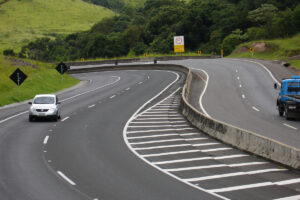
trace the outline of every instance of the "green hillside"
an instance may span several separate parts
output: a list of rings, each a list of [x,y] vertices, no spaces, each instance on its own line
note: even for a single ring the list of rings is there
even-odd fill
[[[238,46],[235,50],[230,56],[231,57],[238,57],[255,58],[273,60],[283,60],[290,63],[290,64],[298,69],[300,69],[300,34],[297,35],[293,37],[281,39],[267,40],[260,40],[244,43]],[[261,50],[255,48],[255,46],[259,43],[264,43],[265,45],[265,49]],[[253,56],[252,57],[248,49],[252,48],[253,46],[255,51]]]
[[[22,45],[38,37],[49,36],[56,34],[67,34],[75,32],[87,30],[100,20],[105,17],[113,16],[114,14],[111,10],[85,2],[81,0],[10,0],[0,6],[0,52],[7,48],[11,48],[19,50]]]

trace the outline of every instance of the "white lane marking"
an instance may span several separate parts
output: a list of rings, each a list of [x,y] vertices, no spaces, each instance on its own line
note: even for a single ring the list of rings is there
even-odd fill
[[[294,196],[286,197],[275,199],[273,200],[299,200],[300,199],[300,195],[296,195]]]
[[[149,114],[157,114],[166,113],[166,111],[160,111],[162,112],[156,111],[148,111],[144,113]],[[176,114],[180,112],[177,111],[171,111],[167,113]]]
[[[297,130],[299,130],[297,128],[285,123],[283,123],[283,125],[292,129]]]
[[[258,112],[261,111],[259,109],[254,106],[252,106],[252,109]]]
[[[223,151],[230,150],[233,148],[216,148],[212,149],[209,149],[201,150],[201,152],[210,152]]]
[[[63,102],[83,95],[97,90],[107,86],[110,85],[111,85],[119,81],[120,81],[121,78],[120,77],[116,77],[119,78],[115,81],[111,83],[107,84],[104,85],[96,88],[92,90],[87,91],[83,93],[78,94],[68,98],[61,100],[61,102]],[[20,113],[19,113],[15,115],[9,117],[0,121],[0,124],[14,118],[27,113],[30,111],[25,111]]]
[[[162,117],[164,118],[139,118],[134,120],[139,121],[144,121],[159,120],[181,120],[185,118],[179,117],[181,118],[176,117],[178,118],[168,118]],[[174,122],[173,121],[170,121],[170,122]],[[178,121],[174,121],[175,122],[176,122]]]
[[[202,177],[190,178],[184,180],[191,182],[192,182],[208,180],[224,178],[229,177],[239,176],[248,175],[258,174],[272,172],[283,171],[287,171],[287,169],[278,169],[274,168],[276,169],[269,169],[259,170],[243,172],[239,172],[223,174],[207,176]]]
[[[129,124],[153,124],[151,123],[158,124],[171,124],[176,123],[174,124],[181,123],[186,123],[186,121],[153,121],[149,122],[132,122]]]
[[[156,128],[171,127],[189,127],[191,126],[186,124],[180,125],[175,125],[170,124],[166,125],[159,125],[145,126],[127,126],[130,128]]]
[[[141,117],[145,118],[148,117],[182,117],[182,115],[178,114],[169,114],[171,115],[165,114],[159,114],[161,115],[156,114],[152,115],[153,114],[143,114],[138,117]]]
[[[0,124],[13,118],[17,117],[21,115],[29,112],[30,111],[25,111],[20,113],[19,113],[15,115],[9,117],[0,121]]]
[[[258,187],[262,187],[274,185],[286,185],[290,184],[299,183],[300,181],[300,179],[290,179],[292,180],[288,180],[276,182],[267,182],[252,184],[236,186],[224,188],[214,189],[210,191],[215,192],[219,193],[222,192],[226,192],[238,190],[254,188]],[[299,198],[300,196],[300,195],[298,196]]]
[[[196,149],[194,150],[186,150],[182,151],[168,152],[162,153],[148,154],[140,155],[146,158],[151,157],[167,156],[168,155],[184,154],[191,153],[200,152],[200,150]]]
[[[202,143],[200,144],[192,144],[192,146],[196,147],[205,146],[218,145],[221,143]]]
[[[109,98],[111,99],[116,97],[116,95],[115,95],[114,95]]]
[[[62,172],[61,171],[57,171],[58,174],[65,180],[69,183],[74,186],[77,184],[74,182],[69,178]]]
[[[208,86],[209,80],[210,79],[208,73],[205,71],[201,69],[197,69],[195,70],[199,70],[203,72],[206,76],[207,77],[205,82],[205,86],[200,96],[199,101],[200,107],[203,112],[206,116],[210,117],[210,116],[204,108],[203,103],[203,97],[206,91]]]
[[[253,188],[262,187],[273,185],[273,183],[271,182],[265,182],[263,183],[259,183],[246,185],[236,186],[224,188],[209,190],[212,192],[218,193],[225,192],[240,190]]]
[[[239,87],[242,88],[242,85],[240,83]]]
[[[237,77],[238,80],[240,80],[240,77]]]
[[[184,139],[180,139],[182,138],[177,139],[173,139],[157,140],[152,141],[140,142],[133,142],[129,143],[132,145],[143,144],[151,144],[160,143],[164,143],[178,141],[190,141],[205,140],[209,138],[205,138],[201,137],[202,138],[198,138]]]
[[[134,150],[146,150],[161,149],[168,148],[181,147],[185,147],[190,146],[191,148],[191,145],[189,144],[179,144],[175,145],[167,145],[161,146],[147,147],[135,148],[133,147]]]
[[[242,98],[245,99],[245,95],[243,94],[242,93]]]
[[[147,79],[150,79],[150,76],[147,76]]]
[[[231,164],[225,164],[209,165],[203,166],[187,167],[181,168],[167,169],[165,170],[172,172],[183,171],[187,171],[203,169],[213,168],[228,167],[235,167],[244,166],[259,165],[269,163],[267,162],[251,162],[247,163]]]
[[[236,68],[236,73],[238,73],[238,70]]]
[[[191,130],[195,128],[183,128],[179,129],[178,127],[178,129],[174,128],[175,129],[164,129],[150,130],[134,131],[127,131],[127,134],[138,133],[142,133],[157,132],[172,131],[178,131],[187,130]]]
[[[91,108],[95,106],[95,104],[88,106],[88,108]]]
[[[188,133],[184,134],[172,133],[166,133],[164,134],[156,134],[144,136],[128,136],[127,139],[137,139],[152,138],[166,137],[171,136],[185,136],[198,135],[198,133]]]
[[[47,144],[49,137],[50,136],[46,136],[44,139],[43,143],[44,145]]]
[[[234,158],[244,157],[246,156],[250,156],[248,155],[239,154],[235,155],[226,156],[214,157],[200,157],[184,159],[171,160],[167,161],[153,162],[153,164],[161,164],[159,165],[167,164],[180,163],[184,162],[188,162],[204,160],[214,160],[212,159],[218,160]]]
[[[142,84],[144,82],[140,82],[137,84]]]
[[[130,88],[126,88],[126,91],[130,90]]]
[[[62,122],[68,119],[69,119],[69,117],[65,117],[65,118],[61,120]]]

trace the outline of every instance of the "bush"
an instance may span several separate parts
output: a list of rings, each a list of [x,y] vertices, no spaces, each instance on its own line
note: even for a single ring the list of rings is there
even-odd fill
[[[16,55],[14,51],[15,50],[9,49],[7,49],[3,51],[3,55],[6,56],[15,56]]]
[[[146,51],[147,47],[144,43],[140,42],[141,43],[137,43],[136,46],[133,47],[133,51],[136,56],[144,54]]]
[[[248,29],[247,32],[247,33],[249,40],[255,40],[262,39],[267,37],[267,33],[265,29],[264,28],[256,27],[252,27]]]
[[[242,31],[238,29],[234,31],[229,35],[225,37],[222,44],[224,52],[224,55],[228,55],[234,50],[236,46],[247,40],[248,38],[247,34],[243,34],[242,36]]]

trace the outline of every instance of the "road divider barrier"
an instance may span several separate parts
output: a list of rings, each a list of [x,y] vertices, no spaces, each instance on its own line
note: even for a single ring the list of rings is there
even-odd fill
[[[74,69],[71,68],[68,72],[70,74],[92,72],[103,71],[126,70],[170,70],[184,72],[187,76],[185,85],[183,89],[181,105],[182,113],[193,125],[203,132],[229,145],[237,148],[265,158],[292,168],[299,170],[300,168],[300,149],[295,148],[263,136],[256,133],[241,129],[209,117],[202,113],[189,103],[189,99],[191,99],[192,95],[200,95],[201,91],[196,94],[192,94],[191,88],[194,83],[205,85],[205,80],[200,77],[205,77],[204,73],[199,71],[196,72],[184,66],[171,64],[148,64],[146,65],[123,65],[86,67]],[[125,60],[79,62],[75,62],[65,63],[69,66],[98,65],[111,64],[116,62],[121,63],[137,62],[144,61],[143,59],[127,59]],[[175,57],[165,57],[163,58],[155,58],[158,60],[190,59],[190,57],[179,58]],[[199,58],[209,58],[207,57],[196,57]],[[150,59],[153,61],[153,58],[145,58]]]

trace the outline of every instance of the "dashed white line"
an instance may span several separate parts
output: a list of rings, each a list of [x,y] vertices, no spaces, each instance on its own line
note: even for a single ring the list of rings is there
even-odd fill
[[[240,77],[238,75],[237,79],[240,80]]]
[[[124,89],[127,91],[131,89],[129,88]]]
[[[95,104],[88,106],[88,108],[91,108],[95,106]]]
[[[261,111],[259,109],[254,106],[252,106],[252,109],[258,112]]]
[[[242,88],[242,85],[240,83],[239,87]]]
[[[114,95],[109,98],[111,99],[116,97],[116,95],[115,95]]]
[[[47,144],[49,137],[50,136],[46,136],[44,139],[43,143],[44,145]]]
[[[74,186],[75,185],[77,184],[74,182],[63,173],[61,171],[57,171],[58,174],[65,180],[69,183]]]
[[[242,93],[242,98],[245,99],[245,95],[243,94]]]
[[[285,123],[283,123],[283,125],[292,129],[297,130],[299,129],[295,127]]]
[[[140,82],[137,84],[142,84],[144,82]]]
[[[61,120],[62,122],[68,119],[69,119],[69,117],[65,117],[65,118]]]

